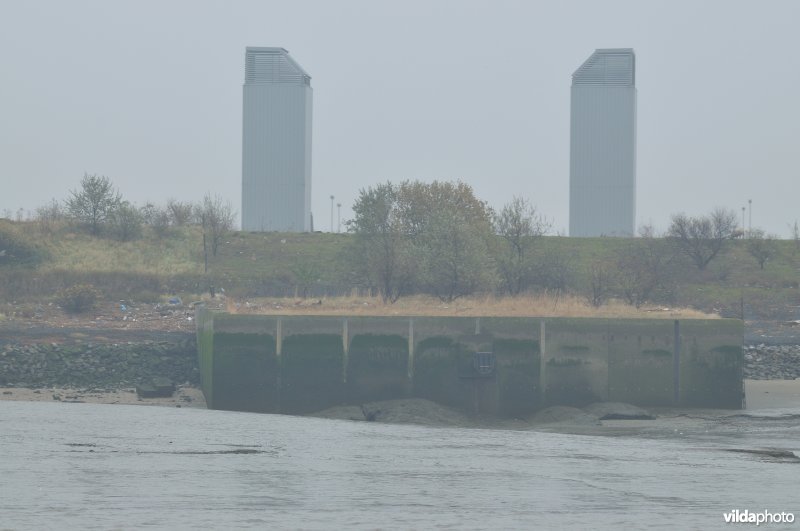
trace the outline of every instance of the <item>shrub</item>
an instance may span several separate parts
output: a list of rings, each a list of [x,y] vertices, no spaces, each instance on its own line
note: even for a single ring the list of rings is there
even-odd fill
[[[8,223],[3,222],[0,226],[0,267],[7,266],[23,266],[34,267],[41,263],[46,254],[35,245],[31,243]]]
[[[125,201],[118,204],[111,212],[108,217],[114,237],[120,241],[125,242],[137,239],[141,236],[142,230],[142,216],[140,212],[128,202]]]
[[[90,284],[79,284],[60,290],[57,295],[57,301],[64,311],[68,313],[84,313],[94,309],[101,294]]]

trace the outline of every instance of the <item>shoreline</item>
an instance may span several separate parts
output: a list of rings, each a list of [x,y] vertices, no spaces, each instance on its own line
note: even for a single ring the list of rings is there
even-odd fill
[[[58,402],[67,403],[113,404],[192,408],[199,408],[206,409],[206,403],[201,389],[190,385],[182,385],[176,387],[175,393],[170,397],[148,398],[140,398],[137,394],[135,388],[123,388],[111,390],[103,389],[86,389],[63,387],[48,387],[35,389],[19,387],[0,387],[0,401]]]
[[[744,379],[745,388],[746,408],[741,411],[769,409],[794,408],[800,408],[800,379],[776,379],[768,380]]]
[[[134,388],[128,387],[110,390],[62,387],[57,386],[40,388],[16,387],[0,387],[0,401],[22,401],[109,404],[202,408],[206,408],[206,403],[201,388],[190,385],[179,385],[172,397],[152,398],[139,398]],[[741,410],[719,410],[731,412],[770,409],[800,408],[800,379],[790,380],[760,380],[746,379],[744,383],[746,396],[746,408]],[[680,408],[681,410],[695,411],[691,408]],[[670,408],[653,408],[657,411]]]

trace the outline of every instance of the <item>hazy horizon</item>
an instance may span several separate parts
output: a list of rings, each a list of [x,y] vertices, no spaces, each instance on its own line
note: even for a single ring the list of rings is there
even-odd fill
[[[752,226],[786,237],[798,217],[793,198],[798,171],[796,144],[800,121],[796,92],[800,76],[793,56],[800,42],[795,26],[800,17],[800,4],[793,2],[557,2],[317,2],[38,2],[0,4],[0,62],[3,66],[0,133],[0,212],[31,211],[76,189],[84,173],[108,175],[125,198],[139,205],[173,198],[197,201],[207,192],[219,194],[241,212],[242,89],[246,46],[283,46],[312,77],[314,96],[312,206],[316,230],[330,230],[330,194],[342,203],[342,221],[361,188],[390,180],[463,180],[474,187],[476,195],[497,209],[515,195],[528,198],[554,225],[555,232],[566,233],[569,217],[569,107],[571,75],[596,48],[634,47],[637,59],[638,119],[637,226],[647,223],[666,230],[671,213],[704,214],[719,206],[740,211],[752,198]]]

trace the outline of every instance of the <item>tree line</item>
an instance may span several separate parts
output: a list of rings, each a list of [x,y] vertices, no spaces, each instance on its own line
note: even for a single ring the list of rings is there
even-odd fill
[[[62,202],[55,200],[35,210],[35,219],[44,230],[52,230],[61,223],[68,222],[96,237],[107,237],[122,241],[131,241],[142,237],[144,227],[150,227],[158,237],[165,237],[173,227],[196,225],[203,227],[204,243],[215,257],[224,235],[233,229],[235,213],[229,202],[225,202],[218,196],[207,193],[201,201],[196,203],[170,199],[162,206],[149,203],[139,208],[123,198],[108,177],[92,174],[85,174],[78,188],[70,190],[69,197]]]
[[[552,226],[527,199],[516,197],[497,211],[475,196],[472,188],[465,183],[404,181],[398,184],[389,182],[362,189],[353,207],[354,217],[346,224],[353,237],[348,253],[353,279],[377,291],[385,302],[391,303],[406,295],[425,292],[446,301],[474,293],[501,293],[516,295],[529,291],[582,292],[591,304],[599,307],[610,298],[620,298],[638,307],[647,302],[673,303],[682,271],[689,267],[702,272],[726,250],[731,241],[742,236],[734,211],[718,208],[703,216],[673,215],[667,232],[660,236],[650,227],[643,227],[638,238],[631,238],[616,245],[613,260],[606,255],[579,264],[575,257],[550,248],[545,252],[540,244],[542,237],[550,233]],[[762,269],[777,253],[776,237],[755,229],[747,235],[746,247]]]
[[[330,271],[327,281],[346,289],[354,287],[369,288],[389,304],[406,295],[425,293],[447,301],[477,293],[517,295],[528,292],[570,293],[584,296],[591,304],[600,306],[613,297],[637,306],[647,303],[674,304],[682,283],[725,275],[725,261],[711,268],[725,253],[734,240],[753,257],[762,270],[778,255],[777,238],[757,229],[743,233],[732,210],[718,208],[706,215],[693,217],[682,214],[673,215],[668,230],[660,235],[651,227],[642,227],[637,238],[595,238],[576,246],[557,238],[542,239],[552,233],[552,226],[526,198],[516,197],[496,210],[475,196],[473,189],[463,182],[385,182],[360,190],[353,207],[354,216],[347,223],[346,251],[335,267],[300,256],[290,272],[295,283],[306,288]],[[197,204],[171,199],[162,205],[136,206],[125,200],[107,177],[87,174],[65,200],[37,208],[34,219],[44,232],[67,223],[96,237],[129,241],[142,237],[145,230],[159,238],[169,235],[177,226],[196,225],[202,227],[204,258],[216,255],[228,232],[233,230],[234,214],[230,205],[209,193]],[[24,242],[0,231],[0,263],[32,263],[32,253],[24,254]],[[794,227],[795,250],[800,248],[800,230]],[[276,278],[283,279],[281,270],[273,271]]]

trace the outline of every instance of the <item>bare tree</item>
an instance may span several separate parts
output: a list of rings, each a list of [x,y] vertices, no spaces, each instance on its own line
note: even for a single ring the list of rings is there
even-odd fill
[[[210,193],[205,195],[203,200],[199,207],[199,217],[203,230],[204,248],[210,244],[212,255],[216,256],[221,242],[225,235],[233,228],[234,222],[234,213],[231,204],[223,201],[221,197],[217,195],[212,196]]]
[[[527,288],[531,280],[532,267],[530,261],[530,252],[535,244],[535,240],[547,233],[551,226],[525,198],[513,197],[511,201],[505,205],[501,211],[492,216],[495,233],[500,236],[502,243],[496,254],[496,260],[504,288],[510,295],[517,295]]]
[[[172,224],[176,226],[181,226],[191,223],[194,213],[194,205],[190,202],[181,202],[171,197],[167,202],[167,208]]]
[[[36,208],[35,213],[35,218],[41,232],[50,233],[65,220],[66,215],[62,206],[56,199],[52,199],[49,204]]]
[[[588,269],[589,279],[589,291],[587,295],[587,299],[590,304],[595,307],[599,307],[607,301],[612,291],[613,275],[610,267],[604,263],[599,261],[595,261],[590,264]]]
[[[682,213],[672,216],[672,222],[667,235],[674,240],[682,251],[690,258],[699,270],[704,270],[707,266],[724,248],[727,241],[731,239],[737,227],[737,217],[734,211],[716,207],[709,216],[689,217]]]
[[[763,270],[766,262],[774,258],[778,253],[778,247],[776,241],[777,237],[770,234],[766,234],[762,229],[753,229],[750,233],[747,243],[748,252],[755,258],[762,270]]]
[[[791,232],[795,245],[793,249],[793,255],[794,257],[799,249],[800,251],[800,228],[796,220],[790,228]]]
[[[532,280],[535,285],[548,290],[555,290],[557,293],[566,292],[568,287],[574,283],[578,272],[578,266],[579,260],[574,252],[567,252],[562,249],[554,248],[539,253],[534,260]]]
[[[640,230],[640,234],[649,234],[640,238],[631,240],[617,252],[616,268],[618,273],[617,282],[619,290],[628,303],[638,308],[645,302],[654,298],[658,295],[672,294],[671,277],[671,265],[675,256],[671,240],[656,237],[655,231],[648,231],[644,233]]]
[[[112,212],[121,202],[121,196],[114,188],[110,180],[106,176],[91,175],[85,174],[81,182],[80,190],[70,191],[71,197],[67,199],[66,204],[70,217],[80,223],[87,225],[91,234],[95,236],[99,235],[103,226]]]

